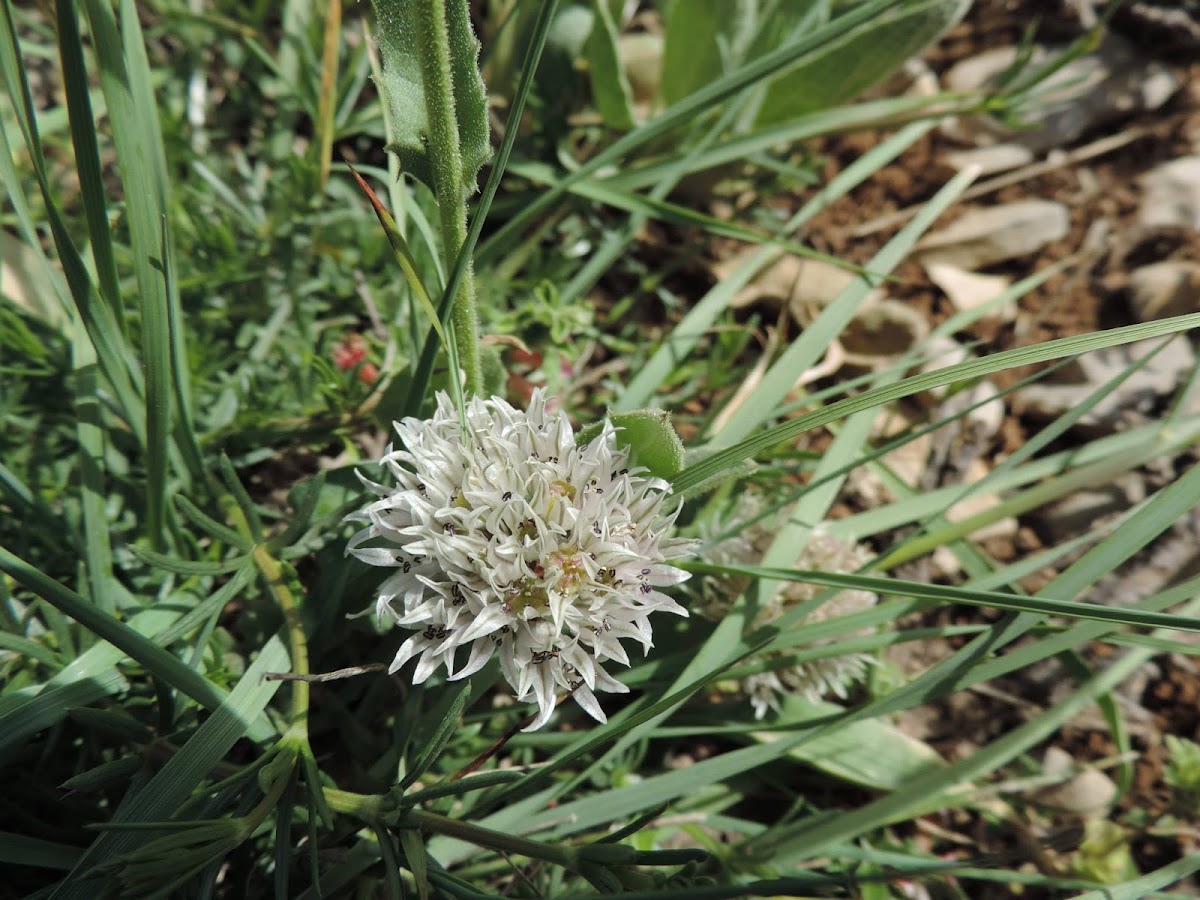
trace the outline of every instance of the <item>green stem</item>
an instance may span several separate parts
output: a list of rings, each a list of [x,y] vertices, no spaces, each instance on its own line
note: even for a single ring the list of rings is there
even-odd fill
[[[438,814],[422,810],[408,810],[401,823],[417,826],[427,831],[448,836],[479,846],[505,853],[516,854],[573,869],[577,866],[576,855],[568,850],[503,832],[498,832],[470,823],[452,819]]]
[[[298,675],[309,675],[309,666],[307,641],[298,600],[290,588],[288,575],[282,563],[274,558],[263,544],[255,545],[251,554],[256,566],[266,581],[283,615],[289,638],[293,672]],[[291,709],[291,730],[299,732],[306,742],[310,687],[307,681],[300,679],[292,682]]]
[[[263,799],[240,820],[246,828],[246,836],[249,837],[265,820],[267,816],[278,804],[291,778],[297,757],[296,751],[289,748],[282,751],[278,760],[272,760],[268,765],[276,764],[277,768]]]
[[[425,97],[430,144],[429,153],[439,214],[443,251],[448,265],[452,265],[466,240],[467,226],[463,170],[452,80],[445,0],[423,0],[412,5],[418,33],[419,60],[425,84]],[[451,323],[465,381],[464,389],[467,394],[479,394],[482,390],[478,345],[479,340],[473,269],[469,261],[451,311]]]
[[[293,672],[298,675],[309,675],[309,662],[306,636],[298,600],[291,589],[288,566],[275,558],[264,544],[258,543],[252,549],[251,558],[268,586],[282,613],[288,635]],[[307,745],[307,722],[309,707],[309,684],[303,678],[292,682],[290,727],[292,731]],[[223,505],[239,533],[253,541],[258,537],[242,509],[231,497]]]
[[[418,827],[426,831],[452,837],[482,847],[504,853],[516,854],[573,869],[578,865],[577,854],[570,848],[560,848],[483,827],[419,809],[409,809],[400,814],[399,827]],[[331,809],[337,812],[353,816],[365,822],[377,824],[388,811],[394,799],[389,795],[366,795],[326,788],[325,795]]]

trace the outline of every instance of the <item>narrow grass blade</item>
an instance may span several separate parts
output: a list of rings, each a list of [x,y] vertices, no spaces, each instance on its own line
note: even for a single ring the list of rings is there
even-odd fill
[[[1183,858],[1134,880],[1086,892],[1078,895],[1075,900],[1142,900],[1147,897],[1160,896],[1153,892],[1168,888],[1182,881],[1190,875],[1200,870],[1200,854],[1192,852]],[[1182,897],[1183,895],[1173,893],[1162,897]]]
[[[217,575],[235,571],[248,564],[247,558],[243,556],[222,560],[185,560],[154,552],[131,544],[127,549],[137,558],[148,565],[177,574],[192,576],[197,575]]]
[[[592,6],[594,13],[592,29],[585,46],[585,53],[588,60],[593,99],[606,126],[616,129],[627,129],[633,126],[631,89],[620,59],[617,43],[618,27],[608,0],[594,0]]]
[[[318,155],[318,186],[323,191],[330,175],[332,150],[335,127],[335,96],[338,83],[338,53],[342,28],[342,0],[329,0],[326,12],[319,101],[316,125],[317,138],[315,142]]]
[[[847,270],[868,274],[874,271],[870,266],[855,266],[835,256],[822,253],[802,244],[764,232],[756,231],[748,227],[648,195],[628,191],[611,187],[603,180],[586,180],[571,184],[568,189],[571,194],[616,208],[649,219],[676,224],[683,227],[702,228],[711,235],[742,241],[752,245],[768,245],[798,255],[831,263]],[[511,172],[546,186],[555,184],[558,176],[548,164],[527,161],[510,166]],[[667,181],[672,186],[683,176],[683,172],[676,168],[670,172]]]
[[[763,268],[778,257],[779,251],[772,248],[763,248],[725,280],[717,284],[688,312],[646,364],[629,381],[613,405],[614,412],[627,411],[648,405],[654,393],[697,344],[739,291]],[[826,205],[849,191],[907,148],[929,130],[930,125],[922,123],[909,126],[882,142],[833,179],[825,188],[790,219],[781,230],[781,234],[792,234]]]
[[[392,248],[396,260],[400,267],[409,286],[443,345],[448,345],[448,339],[443,324],[417,271],[417,264],[403,235],[375,192],[358,173],[353,166],[349,166],[350,171],[358,185],[370,202]]]
[[[437,726],[419,755],[412,763],[398,787],[404,789],[419,779],[436,760],[461,724],[462,713],[471,694],[471,682],[467,681],[454,693],[448,692],[432,713],[439,719]]]
[[[6,695],[0,700],[7,701],[0,705],[0,752],[5,752],[61,721],[73,710],[91,705],[106,696],[114,695],[128,688],[128,683],[118,670],[110,668],[87,678],[81,678],[54,686],[47,685],[34,696]],[[97,649],[93,647],[83,655]]]
[[[82,851],[78,848],[56,842],[48,841],[8,832],[0,832],[0,863],[12,866],[27,866],[56,869],[70,869],[75,865]]]
[[[4,549],[0,547],[0,569],[45,601],[128,655],[156,677],[176,688],[203,706],[214,710],[222,704],[226,695],[221,689],[128,625],[106,614],[77,594]]]
[[[886,569],[948,544],[1008,515],[1018,515],[1088,485],[1105,484],[1109,473],[1114,477],[1141,464],[1123,456],[1101,461],[1092,469],[1082,469],[1075,479],[1061,479],[1026,492],[1024,497],[1011,497],[989,509],[959,522],[942,521],[937,528],[931,528],[929,522],[923,524],[924,534],[915,534],[877,563],[878,569]],[[992,491],[992,483],[1006,471],[1017,468],[1057,440],[1107,397],[1111,396],[1125,381],[1151,361],[1167,345],[1166,340],[1157,349],[1131,364],[1092,391],[1088,397],[1041,430],[977,482],[962,489],[957,502],[975,493],[985,494]]]
[[[410,792],[404,795],[403,801],[406,806],[414,806],[435,799],[447,796],[456,796],[498,785],[511,783],[518,780],[524,776],[524,772],[517,769],[505,769],[479,773],[458,780],[445,782],[419,791]]]
[[[112,614],[116,607],[115,599],[117,592],[112,575],[113,560],[106,504],[108,495],[105,465],[105,438],[102,410],[98,399],[99,375],[95,351],[81,323],[77,321],[72,324],[72,361],[75,373],[75,392],[76,432],[79,448],[80,509],[82,514],[84,538],[84,563],[90,599],[103,612]]]
[[[43,684],[27,686],[19,691],[0,696],[0,752],[57,723],[72,710],[88,706],[104,696],[114,694],[128,687],[128,683],[117,667],[126,654],[111,643],[103,642],[90,647]],[[158,635],[179,619],[179,611],[165,606],[142,611],[130,619],[126,627],[139,636]]]
[[[142,387],[137,359],[126,343],[112,310],[97,297],[83,261],[70,237],[70,233],[54,200],[38,135],[36,115],[23,67],[10,5],[5,3],[0,16],[0,72],[10,97],[14,99],[13,111],[25,140],[58,254],[62,263],[68,295],[60,297],[64,308],[74,307],[84,322],[98,355],[101,366],[112,387],[121,411],[141,445],[145,440],[145,417],[141,396]],[[0,117],[0,180],[4,183],[24,237],[30,247],[41,247],[40,229],[34,221],[13,163],[14,157],[9,144],[4,119]],[[47,267],[50,282],[59,286],[60,277]]]
[[[862,23],[872,20],[894,0],[870,0],[844,13],[825,26],[815,29],[804,38],[765,55],[693,93],[650,122],[628,133],[582,165],[556,186],[545,192],[510,220],[492,236],[477,258],[479,262],[492,261],[510,246],[526,226],[544,216],[558,201],[571,182],[589,177],[606,167],[619,163],[632,151],[692,120],[699,114],[765,78],[780,71]],[[655,177],[651,181],[656,184],[661,178]]]
[[[789,145],[825,135],[893,126],[919,116],[924,117],[947,112],[947,97],[912,97],[870,101],[834,109],[813,112],[782,123],[724,140],[702,154],[692,164],[695,171],[712,168],[744,160],[777,147]],[[670,162],[655,162],[627,169],[604,179],[610,186],[627,190],[639,190],[658,182],[670,166]]]
[[[969,171],[958,174],[939,190],[922,208],[917,217],[882,248],[865,267],[870,276],[861,276],[838,295],[822,312],[810,326],[806,327],[775,364],[767,372],[751,398],[731,415],[725,425],[712,439],[712,447],[724,447],[739,441],[764,422],[795,384],[801,374],[816,364],[846,326],[871,289],[878,286],[881,276],[888,274],[905,259],[922,234],[969,185],[975,175]]]
[[[1093,441],[1082,447],[1060,452],[1029,461],[1017,468],[998,467],[1000,473],[989,483],[989,490],[996,493],[1016,490],[1044,479],[1056,479],[1076,470],[1116,457],[1132,459],[1134,468],[1155,457],[1181,449],[1200,439],[1200,417],[1178,422],[1172,429],[1172,439],[1164,443],[1161,424],[1153,423]],[[844,538],[858,540],[871,535],[881,534],[948,509],[963,490],[956,484],[913,495],[911,499],[855,514],[827,524],[831,533]]]
[[[1152,650],[1135,650],[1127,653],[1100,673],[1080,685],[1072,695],[1040,715],[966,758],[944,769],[917,776],[902,790],[855,810],[840,813],[833,821],[805,822],[776,829],[772,834],[750,841],[744,849],[753,854],[767,854],[776,859],[810,858],[820,854],[836,841],[842,841],[889,822],[941,808],[952,803],[951,789],[994,771],[1051,734],[1101,695],[1108,693],[1152,656]],[[960,792],[960,799],[970,795]]]
[[[1006,593],[972,590],[959,587],[868,576],[806,570],[752,566],[720,566],[697,563],[684,563],[684,567],[692,571],[713,574],[729,573],[779,581],[793,581],[851,590],[861,590],[884,595],[897,595],[951,604],[956,603],[1092,621],[1122,624],[1138,627],[1159,627],[1188,632],[1200,631],[1200,619],[1117,607],[1102,606],[1043,597],[1027,597]]]
[[[168,453],[174,391],[172,381],[170,313],[162,270],[167,261],[161,257],[160,229],[167,216],[167,177],[161,137],[136,9],[129,0],[121,0],[120,30],[109,3],[98,0],[85,0],[116,150],[127,205],[135,276],[137,282],[141,324],[141,362],[145,372],[147,441],[145,459],[147,473],[145,534],[156,549],[166,545],[166,488],[169,465]]]
[[[425,843],[419,829],[404,829],[399,832],[400,845],[404,853],[405,859],[415,881],[419,900],[428,900],[430,893],[429,876]]]
[[[119,329],[124,335],[125,327],[117,269],[113,253],[112,234],[109,224],[103,176],[96,137],[96,128],[75,4],[69,0],[56,0],[58,41],[77,172],[79,176],[81,197],[87,222],[90,245],[98,280],[100,294],[110,308]]]
[[[202,782],[238,739],[246,734],[279,687],[279,682],[263,680],[265,672],[286,670],[290,663],[284,644],[277,635],[269,641],[229,695],[215,707],[214,712],[183,746],[129,802],[123,804],[113,820],[116,825],[163,821],[171,818],[177,809]],[[110,831],[101,834],[87,850],[70,874],[50,896],[64,900],[91,900],[99,891],[93,874],[97,867],[137,848],[156,835],[125,831]]]
[[[835,403],[759,433],[733,446],[721,450],[682,471],[673,481],[674,490],[684,492],[727,469],[768,449],[812,429],[838,420],[858,411],[878,406],[919,392],[959,381],[970,380],[1018,366],[1031,365],[1088,351],[1184,331],[1200,326],[1200,314],[1190,314],[1055,340],[1032,346],[1017,348],[904,379],[894,384],[871,390]]]

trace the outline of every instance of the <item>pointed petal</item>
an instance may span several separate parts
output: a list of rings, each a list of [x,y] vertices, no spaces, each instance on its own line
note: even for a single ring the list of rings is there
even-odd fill
[[[463,669],[449,679],[458,680],[466,678],[477,672],[490,660],[494,653],[496,645],[489,639],[476,640],[472,645],[470,655],[466,664]]]
[[[594,694],[586,685],[582,685],[573,692],[572,697],[585,712],[599,723],[603,724],[607,722],[607,718]]]
[[[546,724],[555,708],[556,698],[551,685],[549,691],[544,681],[540,678],[533,678],[533,684],[534,690],[537,695],[539,709],[539,713],[534,723],[521,730],[525,732],[536,731]]]
[[[629,688],[621,682],[611,676],[598,666],[596,672],[597,676],[596,681],[596,689],[612,693],[629,693]]]
[[[460,637],[460,643],[466,643],[477,640],[491,634],[509,622],[510,616],[501,610],[500,605],[492,605],[485,608],[466,629]]]
[[[425,649],[427,642],[417,633],[410,637],[402,644],[388,670],[388,674],[394,674],[408,661]]]
[[[438,669],[443,660],[440,648],[429,647],[421,657],[414,671],[412,679],[414,685],[420,685]]]

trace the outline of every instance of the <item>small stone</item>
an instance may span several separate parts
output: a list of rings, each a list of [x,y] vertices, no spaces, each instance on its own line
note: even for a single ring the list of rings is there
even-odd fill
[[[631,90],[633,103],[648,107],[657,99],[662,75],[664,40],[662,35],[650,32],[622,33],[618,38],[618,54]]]
[[[944,406],[944,415],[951,415],[960,410],[969,409],[963,416],[963,427],[969,430],[973,438],[982,442],[988,441],[997,434],[1002,426],[1005,414],[1005,406],[999,390],[991,381],[985,378],[952,396]]]
[[[1145,499],[1146,489],[1143,479],[1136,474],[1131,473],[1114,479],[1111,483],[1094,488],[1079,491],[1043,507],[1030,517],[1030,522],[1047,544],[1055,544],[1080,536],[1089,530],[1100,520],[1108,516],[1123,512]]]
[[[971,270],[1033,253],[1050,243],[1066,236],[1069,229],[1069,210],[1063,203],[1038,199],[1029,199],[970,211],[946,228],[929,234],[918,244],[918,258],[927,268],[932,262],[952,265],[962,270]]]
[[[976,90],[990,84],[1012,66],[1017,57],[1017,47],[1001,47],[984,51],[956,62],[945,74],[944,80],[947,90],[954,92],[966,92]],[[1045,48],[1038,48],[1035,52],[1046,53]]]
[[[928,261],[925,266],[928,276],[946,295],[957,310],[964,311],[976,309],[992,301],[1012,284],[1008,277],[969,272],[955,265],[934,259]],[[997,306],[990,312],[1002,321],[1010,322],[1016,319],[1017,309],[1015,300]]]
[[[1138,112],[1157,109],[1179,89],[1181,82],[1168,66],[1150,58],[1116,35],[1109,34],[1096,51],[1070,60],[1031,91],[1020,113],[1033,127],[1017,130],[992,117],[978,116],[953,120],[948,130],[952,137],[980,144],[1000,141],[1022,145],[1037,154],[1068,144],[1106,124]],[[1018,59],[1017,47],[1004,47],[990,50],[956,64],[946,73],[945,82],[950,91],[972,91],[995,83]],[[1068,48],[1035,46],[1026,71],[1060,58]]]
[[[893,358],[910,350],[922,343],[929,335],[929,326],[924,314],[901,302],[890,298],[869,298],[860,305],[839,339],[846,353],[846,362],[873,368],[884,365]]]
[[[730,306],[737,309],[763,302],[776,310],[785,303],[796,320],[802,323],[810,322],[815,314],[858,278],[856,273],[824,261],[787,254],[761,270],[750,283],[733,297]],[[712,272],[719,280],[728,277],[759,251],[756,247],[713,263]]]
[[[1183,227],[1200,230],[1200,155],[1179,158],[1150,170],[1143,177],[1144,192],[1139,212],[1139,222],[1148,227]]]
[[[947,163],[957,170],[961,171],[971,166],[977,166],[980,177],[1014,169],[1033,161],[1035,154],[1028,148],[1016,143],[1002,143],[947,153],[945,158]]]
[[[939,417],[944,418],[963,410],[971,409],[963,415],[962,426],[971,431],[973,439],[988,441],[997,434],[1002,426],[1006,410],[999,391],[989,379],[982,379],[947,398],[950,386],[944,385],[930,389],[917,396],[919,400],[930,405],[943,404]],[[931,355],[919,370],[923,373],[932,372],[965,362],[972,357],[964,348],[951,338],[940,336],[929,340],[925,348]]]
[[[1080,816],[1095,816],[1105,814],[1118,797],[1118,786],[1103,773],[1091,767],[1084,767],[1066,781],[1036,792],[1035,797],[1038,802]],[[1043,769],[1046,774],[1053,776],[1067,773],[1079,765],[1070,754],[1058,747],[1050,747],[1044,756]]]
[[[945,514],[949,522],[961,522],[995,507],[1000,503],[1002,498],[996,493],[976,493],[969,496],[950,507]],[[1019,529],[1019,524],[1015,517],[1003,517],[981,527],[971,534],[972,539],[977,541],[1000,537],[1015,537]],[[962,477],[962,484],[971,485],[981,480],[990,473],[991,467],[982,459],[974,459]]]
[[[1200,311],[1200,264],[1169,260],[1141,267],[1133,271],[1129,276],[1130,304],[1136,321],[1142,322]]]
[[[971,357],[964,347],[951,337],[944,335],[931,337],[923,348],[927,360],[919,368],[920,373],[925,374],[963,363]],[[934,405],[944,399],[949,389],[949,385],[940,385],[922,392],[917,397],[925,405]]]
[[[1110,433],[1140,424],[1180,387],[1196,362],[1195,353],[1185,336],[1179,335],[1173,339],[1146,364],[1108,393],[1075,424],[1075,430],[1086,436]],[[1092,393],[1123,371],[1132,363],[1157,349],[1162,339],[1151,339],[1103,349],[1081,355],[1072,365],[1065,366],[1038,382],[1022,389],[1018,394],[1020,410],[1036,419],[1053,419],[1087,402]]]

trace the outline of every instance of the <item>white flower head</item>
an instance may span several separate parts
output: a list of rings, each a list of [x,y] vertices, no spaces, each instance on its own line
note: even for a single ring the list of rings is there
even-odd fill
[[[467,401],[465,435],[459,413],[445,393],[438,393],[436,410],[429,420],[410,418],[395,424],[403,449],[388,449],[381,462],[390,470],[398,486],[388,487],[360,478],[380,499],[349,518],[367,525],[351,538],[346,551],[368,563],[397,569],[381,586],[375,607],[380,619],[389,614],[398,625],[418,630],[401,645],[389,672],[418,657],[412,682],[420,684],[443,665],[451,679],[466,678],[498,654],[502,673],[520,700],[536,699],[540,714],[528,730],[540,728],[551,716],[558,691],[567,691],[596,721],[607,721],[593,691],[627,692],[627,688],[602,668],[608,660],[630,665],[622,640],[633,639],[646,651],[653,645],[649,614],[659,610],[687,616],[686,610],[657,589],[684,581],[689,574],[665,562],[688,554],[695,542],[668,536],[678,510],[662,510],[671,490],[668,483],[629,465],[629,451],[617,445],[615,428],[606,420],[598,437],[579,447],[566,414],[547,411],[544,394],[538,389],[524,412],[497,397]],[[467,660],[455,659],[460,648],[466,648]]]
[[[743,679],[741,689],[751,702],[757,719],[763,719],[770,709],[779,709],[779,698],[786,693],[799,694],[814,702],[831,693],[845,700],[849,688],[863,680],[875,658],[867,653],[844,653],[789,665],[783,665]],[[708,546],[699,554],[704,561],[722,565],[759,564],[774,538],[773,517],[756,520],[767,505],[757,494],[742,494],[732,515],[733,522],[757,520],[724,540],[714,543],[711,538],[725,530],[730,523],[722,521],[702,530]],[[870,552],[862,546],[843,543],[818,526],[812,533],[794,564],[796,568],[847,574],[855,573],[872,558]],[[726,575],[707,578],[700,584],[696,607],[703,617],[718,620],[726,616],[752,581],[748,578]],[[765,626],[795,608],[812,600],[825,588],[801,582],[787,582],[762,604],[755,621],[757,627]],[[804,625],[861,612],[876,604],[878,596],[862,590],[842,589],[804,618]],[[818,641],[819,646],[832,641]]]

